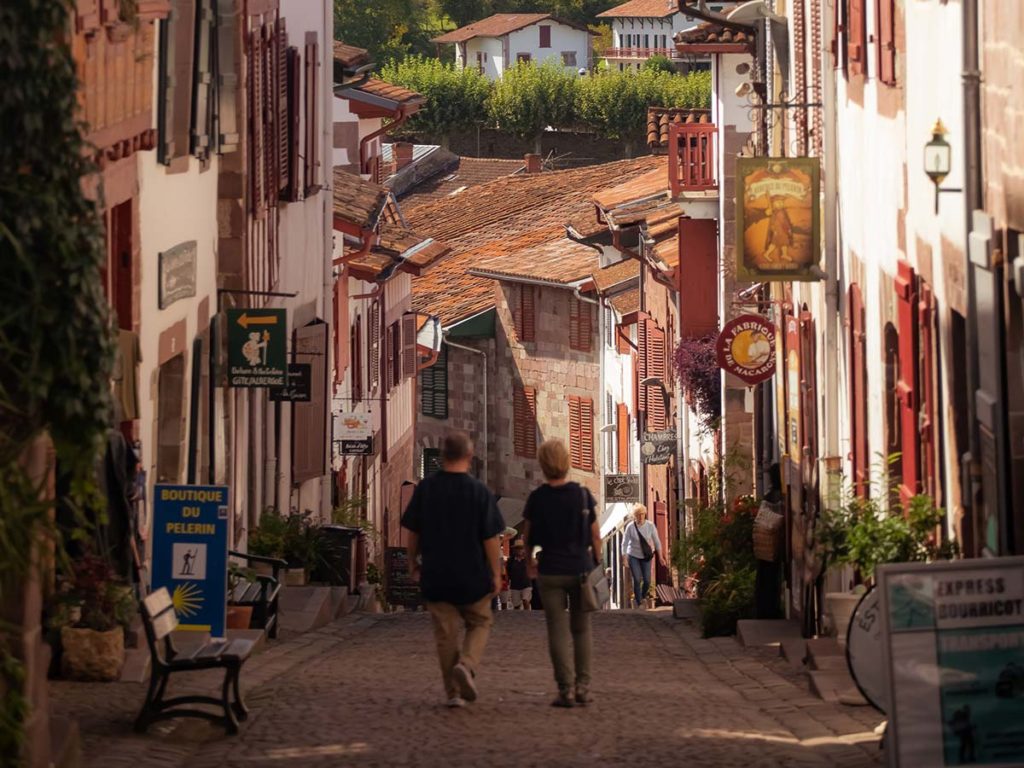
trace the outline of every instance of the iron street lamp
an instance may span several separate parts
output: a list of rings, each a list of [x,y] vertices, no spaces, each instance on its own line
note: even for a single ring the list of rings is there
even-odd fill
[[[924,146],[924,168],[926,173],[933,182],[935,189],[935,214],[939,213],[939,195],[943,192],[962,192],[961,188],[942,188],[941,184],[950,172],[952,165],[951,161],[952,157],[951,146],[945,138],[947,131],[940,118],[938,119],[932,129],[932,139]]]

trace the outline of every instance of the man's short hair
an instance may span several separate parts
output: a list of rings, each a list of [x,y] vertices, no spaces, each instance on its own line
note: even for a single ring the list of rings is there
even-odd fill
[[[441,454],[442,460],[446,462],[454,462],[463,460],[472,457],[474,448],[472,440],[466,431],[451,431],[445,437],[442,445]]]

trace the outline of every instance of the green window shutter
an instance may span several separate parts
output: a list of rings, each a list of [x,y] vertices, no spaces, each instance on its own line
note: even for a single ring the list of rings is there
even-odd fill
[[[424,415],[442,419],[448,419],[447,347],[442,347],[435,364],[422,371],[420,381],[421,411]]]

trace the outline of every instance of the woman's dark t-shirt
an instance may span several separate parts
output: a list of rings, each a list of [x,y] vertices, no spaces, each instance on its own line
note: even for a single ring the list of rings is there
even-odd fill
[[[546,575],[578,575],[590,571],[594,566],[594,561],[589,551],[592,539],[590,531],[592,525],[596,520],[596,502],[589,491],[573,481],[560,486],[541,485],[529,495],[524,511],[524,518],[530,522],[529,540],[528,545],[542,547],[537,560],[539,573]]]
[[[493,588],[493,578],[482,542],[503,532],[505,525],[494,498],[486,486],[468,474],[439,471],[418,483],[402,519],[402,526],[418,534],[422,561],[420,587],[426,601],[462,605],[474,603],[489,595]]]

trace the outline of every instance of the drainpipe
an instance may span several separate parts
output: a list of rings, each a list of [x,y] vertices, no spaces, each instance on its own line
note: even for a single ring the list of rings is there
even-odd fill
[[[450,341],[449,336],[450,331],[444,331],[443,340],[448,346],[460,349],[481,356],[483,360],[483,402],[482,439],[484,446],[483,456],[482,481],[484,485],[488,485],[489,479],[488,466],[489,442],[488,419],[488,383],[487,352]]]
[[[372,132],[360,140],[359,154],[360,156],[360,169],[361,173],[368,173],[367,164],[367,154],[369,142],[380,136],[388,133],[398,128],[408,119],[409,115],[404,107],[398,109],[397,117],[391,122],[377,130]]]
[[[963,101],[965,164],[964,193],[965,197],[966,233],[968,241],[972,230],[973,213],[982,207],[981,135],[980,114],[981,103],[978,40],[979,21],[978,0],[962,0],[963,68]],[[978,436],[975,397],[979,379],[977,353],[977,340],[978,330],[974,267],[971,262],[969,248],[965,247],[967,307],[967,332],[965,341],[968,427],[968,454],[963,457],[962,504],[971,511],[970,519],[977,551],[980,552],[983,537],[977,535],[984,502],[981,485],[980,440]]]

